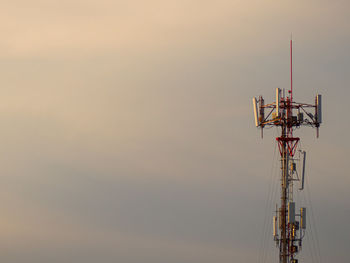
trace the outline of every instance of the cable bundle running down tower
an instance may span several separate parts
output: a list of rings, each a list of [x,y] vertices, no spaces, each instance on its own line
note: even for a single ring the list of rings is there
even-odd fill
[[[293,130],[298,127],[303,126],[308,126],[315,127],[317,132],[317,138],[319,135],[319,127],[322,122],[321,99],[321,95],[317,95],[315,99],[315,104],[297,103],[293,101],[292,60],[292,39],[290,42],[290,55],[291,59],[290,64],[290,75],[291,85],[287,95],[278,88],[276,90],[276,102],[266,105],[262,96],[257,99],[253,98],[255,122],[256,127],[261,128],[261,135],[263,135],[263,130],[265,126],[276,126],[281,128],[281,136],[276,138],[281,159],[281,202],[280,207],[276,210],[276,214],[273,218],[273,233],[274,239],[279,248],[279,259],[280,263],[298,263],[298,259],[295,258],[297,253],[301,250],[302,244],[302,240],[305,234],[306,224],[306,208],[301,207],[299,215],[295,211],[295,202],[293,202],[293,181],[299,181],[301,185],[299,190],[303,190],[304,186],[305,163],[306,151],[300,151],[301,159],[294,158],[300,138],[293,136]],[[302,159],[302,167],[300,177],[298,174],[295,161]],[[265,110],[267,113],[265,117]]]

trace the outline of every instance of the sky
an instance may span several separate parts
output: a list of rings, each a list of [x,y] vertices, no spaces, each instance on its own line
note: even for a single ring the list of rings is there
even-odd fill
[[[348,160],[350,145],[346,138],[349,127],[348,104],[350,76],[350,60],[349,1],[293,0],[250,1],[164,0],[60,0],[2,1],[0,12],[0,146],[0,256],[3,263],[65,262],[82,263],[99,262],[142,263],[278,262],[277,250],[272,241],[272,217],[278,193],[270,197],[271,189],[276,192],[278,162],[275,140],[278,130],[266,130],[263,141],[254,123],[251,98],[263,94],[266,101],[273,102],[275,87],[289,89],[289,39],[293,38],[294,99],[299,102],[312,103],[316,94],[323,95],[323,122],[318,140],[313,129],[306,127],[296,131],[295,135],[301,137],[302,149],[307,151],[308,206],[312,223],[299,258],[304,262],[348,262],[350,206]]]

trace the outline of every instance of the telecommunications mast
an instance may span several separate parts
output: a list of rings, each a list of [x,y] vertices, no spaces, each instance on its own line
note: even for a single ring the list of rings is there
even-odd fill
[[[290,40],[290,78],[291,84],[290,89],[287,94],[279,88],[276,89],[276,102],[265,105],[262,95],[257,98],[253,98],[255,125],[261,129],[261,135],[265,126],[275,126],[281,128],[281,136],[276,138],[281,159],[281,200],[280,207],[277,209],[276,214],[273,218],[273,235],[279,250],[279,263],[298,263],[298,259],[295,258],[297,253],[301,250],[302,244],[302,240],[305,234],[306,224],[306,208],[301,207],[298,214],[293,199],[293,181],[300,181],[300,186],[299,190],[303,190],[304,186],[304,179],[306,151],[299,151],[300,158],[295,158],[296,149],[300,138],[293,136],[293,129],[303,126],[316,127],[317,138],[319,135],[319,127],[322,122],[321,101],[321,95],[317,95],[314,104],[298,103],[293,101],[292,60],[292,40]],[[300,178],[296,170],[296,160],[300,160],[302,166]]]

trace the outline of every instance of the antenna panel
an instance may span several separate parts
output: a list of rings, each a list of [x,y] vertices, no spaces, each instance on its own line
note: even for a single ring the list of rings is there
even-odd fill
[[[304,151],[302,152],[303,156],[303,162],[302,171],[301,186],[299,190],[303,190],[304,188],[304,184],[305,172],[306,156],[306,152]]]
[[[288,205],[288,222],[290,223],[294,223],[295,221],[295,203],[293,202],[289,202]]]
[[[276,115],[278,118],[280,114],[279,114],[280,112],[279,105],[281,97],[281,90],[280,88],[276,88]]]
[[[255,97],[253,99],[254,115],[255,119],[255,124],[257,128],[259,125],[258,112],[257,101]]]
[[[273,236],[276,237],[277,235],[277,217],[275,216],[273,216]]]
[[[265,118],[265,108],[263,107],[264,105],[264,100],[262,96],[260,96],[259,99],[259,105],[260,109],[259,116],[259,123],[260,123],[264,122]],[[263,129],[263,126],[262,127]]]
[[[300,222],[301,220],[300,224],[302,229],[306,229],[306,208],[302,207],[301,209],[300,207]]]
[[[316,122],[318,123],[322,123],[322,95],[317,95],[316,98]]]

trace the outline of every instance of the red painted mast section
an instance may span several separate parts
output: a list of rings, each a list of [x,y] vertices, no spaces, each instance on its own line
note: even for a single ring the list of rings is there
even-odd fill
[[[292,63],[292,38],[290,41],[290,71],[291,87],[290,91],[291,95],[291,102],[293,102],[293,94],[292,96],[293,89],[293,85],[292,70],[293,72]]]

